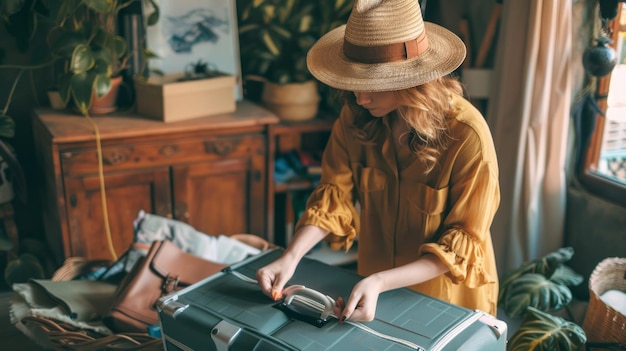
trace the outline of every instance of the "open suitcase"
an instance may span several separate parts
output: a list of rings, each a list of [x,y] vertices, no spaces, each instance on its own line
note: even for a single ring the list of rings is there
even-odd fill
[[[271,351],[280,350],[378,350],[423,350],[459,350],[504,351],[506,347],[507,324],[481,311],[474,311],[423,295],[407,288],[386,292],[380,295],[375,319],[371,322],[359,323],[348,321],[341,323],[332,315],[333,296],[348,297],[353,286],[361,277],[347,270],[307,258],[301,261],[293,277],[287,285],[282,301],[275,302],[262,293],[255,281],[256,270],[277,258],[281,253],[281,249],[274,249],[249,258],[180,291],[160,299],[157,304],[162,337],[166,350],[209,350],[213,351],[232,350],[238,351],[253,350]]]

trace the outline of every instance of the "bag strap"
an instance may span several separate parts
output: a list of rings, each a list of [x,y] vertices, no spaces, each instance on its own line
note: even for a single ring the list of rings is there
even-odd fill
[[[164,241],[158,241],[152,244],[153,246],[150,251],[155,250],[154,254],[149,262],[151,270],[163,278],[164,283],[164,287],[173,285],[178,286],[188,286],[224,269],[227,265],[211,261],[184,251],[170,241],[166,240]]]

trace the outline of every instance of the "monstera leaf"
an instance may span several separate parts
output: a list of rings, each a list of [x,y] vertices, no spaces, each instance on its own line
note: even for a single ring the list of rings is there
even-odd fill
[[[557,283],[548,279],[541,274],[533,273],[528,273],[518,278],[510,284],[505,295],[501,305],[508,316],[513,318],[523,316],[529,306],[545,312],[559,310],[571,302],[572,298],[571,290],[565,285]]]
[[[572,247],[563,247],[539,259],[534,260],[524,264],[518,268],[506,274],[500,284],[500,288],[499,299],[502,299],[511,283],[519,277],[528,273],[537,273],[550,278],[556,270],[573,257],[574,251]]]
[[[532,307],[528,307],[524,320],[518,329],[509,340],[507,346],[507,351],[565,351],[576,350],[586,343],[586,335],[583,329],[574,323],[567,321],[562,318],[545,313]]]
[[[545,312],[560,310],[572,301],[572,295],[569,286],[575,286],[583,283],[583,277],[562,263],[571,259],[574,252],[570,246],[555,251],[541,258],[525,264],[505,276],[501,284],[498,303],[509,317],[520,317],[524,315],[526,308],[530,306]]]

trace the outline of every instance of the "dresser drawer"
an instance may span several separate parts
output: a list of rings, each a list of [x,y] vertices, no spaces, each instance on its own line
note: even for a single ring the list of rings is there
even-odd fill
[[[237,136],[221,136],[187,139],[177,139],[154,142],[104,146],[102,150],[102,157],[104,172],[116,170],[121,170],[206,161],[212,161],[224,158],[245,158],[257,154],[265,154],[265,143],[263,135],[239,135]],[[98,173],[98,159],[95,144],[94,147],[60,151],[60,156],[63,173],[69,175]]]

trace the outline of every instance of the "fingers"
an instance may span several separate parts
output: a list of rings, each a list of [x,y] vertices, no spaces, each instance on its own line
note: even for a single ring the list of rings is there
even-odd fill
[[[261,269],[257,271],[257,281],[263,293],[271,297],[271,291],[273,283],[273,277],[268,273],[262,269]]]
[[[285,287],[286,282],[283,278],[282,280],[283,275],[279,275],[276,279],[274,279],[273,285],[270,292],[270,295],[274,301],[278,301],[278,300],[282,299],[283,295],[284,285]]]
[[[353,311],[348,311],[348,307],[345,304],[345,303],[344,299],[340,296],[336,299],[334,308],[333,308],[335,316],[339,319],[339,323],[341,323],[353,315]],[[356,309],[360,308],[361,306],[357,304]]]
[[[347,303],[344,307],[335,312],[336,315],[341,323],[347,320],[358,321],[369,321],[373,320],[375,312],[375,306],[369,306],[366,302],[366,296],[361,296],[357,298],[356,296],[351,296]],[[340,296],[337,300],[341,300],[341,305],[343,305],[343,300]]]
[[[347,303],[344,307],[341,314],[340,321],[341,322],[345,321],[347,319],[351,318],[355,310],[357,309],[358,305],[359,299],[355,298],[356,297],[351,296]]]
[[[257,271],[257,280],[260,287],[264,294],[265,294],[271,298],[275,301],[280,300],[283,296],[283,291],[285,283],[280,277],[283,276],[280,274],[276,275],[270,271],[262,269]]]
[[[335,301],[335,305],[333,308],[334,315],[342,322],[341,317],[342,319],[344,305],[344,301],[342,297],[340,295]]]

